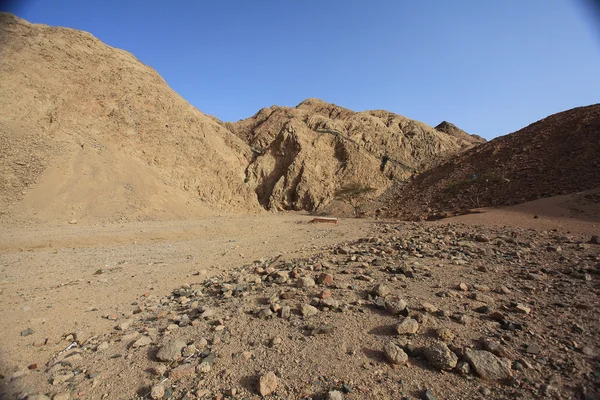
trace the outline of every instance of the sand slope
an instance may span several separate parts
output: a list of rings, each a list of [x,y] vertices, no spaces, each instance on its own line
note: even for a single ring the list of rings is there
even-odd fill
[[[250,155],[248,146],[212,118],[195,109],[172,90],[157,73],[127,52],[109,47],[88,33],[69,29],[30,24],[12,15],[4,13],[0,17],[0,148],[7,150],[0,159],[2,178],[0,184],[3,209],[15,204],[27,189],[40,178],[39,189],[28,194],[27,204],[19,208],[23,210],[49,200],[49,194],[62,194],[52,200],[51,211],[38,213],[38,217],[60,218],[71,213],[73,207],[82,211],[80,218],[135,218],[158,207],[171,214],[170,205],[179,210],[186,208],[174,205],[202,201],[208,209],[234,212],[260,210],[254,194],[244,182],[244,170]],[[130,196],[131,188],[136,188],[139,194]],[[40,175],[49,166],[55,171]],[[166,184],[170,191],[156,189]],[[88,172],[87,181],[78,176]],[[100,179],[93,186],[89,178]],[[66,171],[62,176],[57,170]],[[76,147],[84,149],[76,153]]]

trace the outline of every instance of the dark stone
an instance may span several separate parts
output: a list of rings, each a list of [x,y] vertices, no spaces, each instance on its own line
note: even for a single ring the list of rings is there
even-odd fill
[[[523,328],[522,324],[509,321],[503,321],[500,326],[502,329],[510,331],[522,330]]]
[[[483,306],[481,306],[474,309],[474,311],[482,314],[486,314],[490,312],[491,310],[489,306],[485,305]]]

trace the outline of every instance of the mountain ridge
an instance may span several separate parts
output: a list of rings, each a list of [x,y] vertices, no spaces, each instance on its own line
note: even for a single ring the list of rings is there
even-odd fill
[[[11,14],[1,13],[0,18],[0,133],[0,141],[9,149],[0,160],[4,173],[0,188],[0,204],[22,215],[37,215],[42,219],[85,219],[138,217],[135,208],[150,210],[145,216],[176,217],[195,215],[222,210],[229,212],[253,212],[261,211],[253,193],[244,182],[244,170],[252,154],[248,146],[213,119],[192,106],[171,89],[155,70],[145,65],[128,52],[108,46],[88,33],[71,29],[29,23]],[[118,168],[124,173],[101,171],[107,177],[122,176],[111,184],[109,192],[99,191],[85,183],[86,178],[77,174],[80,169],[67,168],[65,175],[55,176],[54,186],[61,186],[63,180],[72,182],[65,186],[65,204],[52,205],[45,201],[45,194],[29,190],[44,170],[52,166],[60,158],[62,163],[73,164],[91,161],[90,170]],[[154,176],[164,188],[163,195],[152,189],[156,196],[148,196],[144,185],[138,179],[140,175]],[[119,153],[136,164],[137,172],[108,161],[113,153]],[[111,190],[120,193],[122,206],[111,209],[113,217],[98,199],[111,204]],[[93,150],[105,161],[97,163],[91,157],[78,160],[78,153]],[[80,191],[88,191],[89,201],[71,202]],[[33,164],[19,160],[24,157],[41,158]],[[20,199],[35,196],[24,203]],[[29,203],[33,208],[22,208]]]
[[[406,185],[398,184],[390,189],[383,197],[383,201],[388,204],[392,215],[413,219],[447,211],[456,211],[471,208],[517,204],[543,197],[572,193],[600,187],[600,103],[556,113],[533,123],[515,132],[497,138],[458,155],[450,161],[425,172]]]
[[[472,146],[477,141],[467,134],[457,137],[440,132],[425,124],[384,110],[355,111],[314,98],[305,99],[294,107],[273,106],[259,110],[254,116],[234,123],[223,122],[198,110],[173,91],[158,73],[128,52],[108,46],[89,33],[67,28],[32,24],[6,12],[0,15],[0,148],[6,149],[0,165],[4,172],[0,184],[0,203],[5,213],[25,219],[97,221],[148,218],[182,218],[219,212],[259,212],[263,209],[321,211],[336,198],[336,191],[345,186],[355,184],[371,187],[378,194],[389,187],[393,180],[404,180]]]
[[[255,156],[247,171],[247,179],[256,190],[261,204],[268,209],[316,211],[334,200],[336,191],[344,186],[354,184],[373,187],[379,193],[386,189],[394,179],[407,180],[417,173],[477,144],[482,140],[464,133],[470,140],[440,132],[425,124],[385,110],[370,110],[357,112],[316,98],[307,98],[294,107],[274,106],[262,108],[250,118],[236,122],[225,122],[225,126],[254,150]],[[314,167],[317,160],[322,168]]]

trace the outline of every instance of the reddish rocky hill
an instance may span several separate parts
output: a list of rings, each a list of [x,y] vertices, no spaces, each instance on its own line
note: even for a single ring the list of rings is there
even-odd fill
[[[390,214],[407,218],[424,217],[443,211],[454,211],[477,207],[515,204],[539,198],[591,189],[600,186],[600,104],[577,108],[555,114],[532,124],[518,131],[473,148],[443,164],[421,174],[408,184],[397,183],[381,198],[388,206]]]

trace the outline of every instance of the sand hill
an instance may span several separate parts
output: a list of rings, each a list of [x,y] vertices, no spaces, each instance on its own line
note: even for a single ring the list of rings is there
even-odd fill
[[[319,210],[335,198],[336,191],[348,185],[356,185],[375,189],[375,193],[383,191],[396,179],[406,180],[416,173],[427,169],[482,141],[480,137],[473,137],[461,131],[462,135],[436,130],[426,124],[383,110],[357,112],[316,99],[307,99],[294,108],[273,106],[269,108],[264,108],[251,118],[235,123],[225,123],[228,128],[252,147],[255,157],[247,171],[248,181],[255,189],[260,203],[268,209]]]
[[[175,93],[156,72],[125,51],[109,47],[88,33],[69,29],[33,24],[3,12],[0,16],[0,192],[0,209],[10,209],[11,216],[44,220],[84,220],[149,217],[176,217],[207,213],[212,210],[243,211],[260,210],[255,194],[244,181],[244,170],[250,158],[250,148],[211,117],[200,112]]]
[[[573,109],[552,115],[511,134],[496,139],[468,151],[437,167],[423,173],[412,182],[406,185],[399,183],[389,190],[382,198],[390,205],[391,214],[413,218],[427,216],[440,211],[455,211],[468,208],[515,204],[540,198],[592,189],[600,186],[600,104]]]

